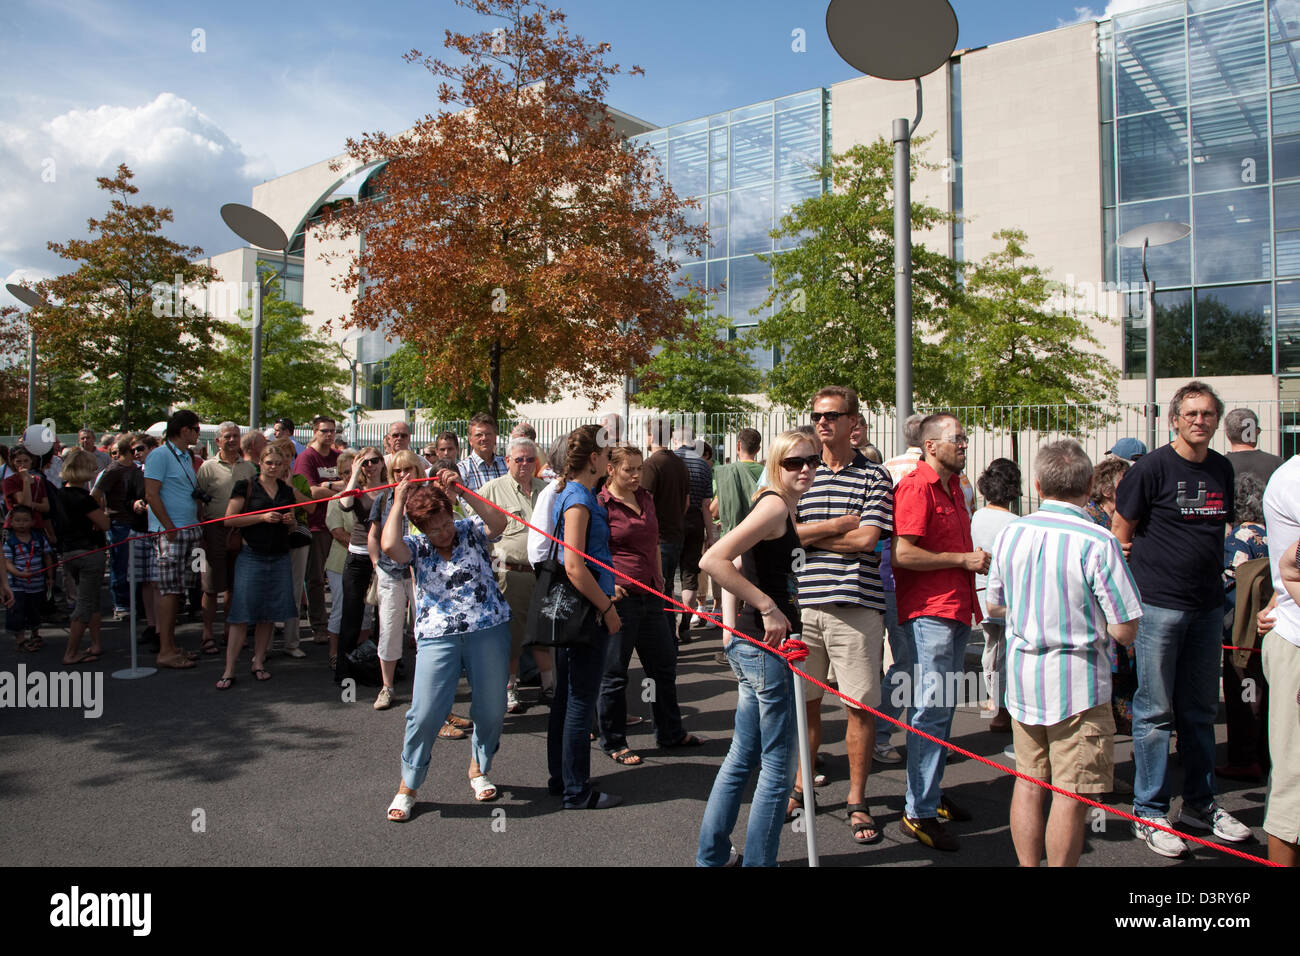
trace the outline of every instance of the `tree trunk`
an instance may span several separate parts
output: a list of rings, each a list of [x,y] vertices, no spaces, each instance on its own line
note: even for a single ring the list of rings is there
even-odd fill
[[[499,406],[501,374],[502,352],[500,340],[494,340],[490,352],[489,414],[494,420],[498,418]]]

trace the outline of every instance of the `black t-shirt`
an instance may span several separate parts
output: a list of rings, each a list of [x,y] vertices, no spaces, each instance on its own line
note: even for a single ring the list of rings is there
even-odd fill
[[[685,508],[689,497],[690,475],[686,465],[678,455],[662,448],[646,459],[642,468],[641,484],[653,497],[659,524],[659,541],[680,543],[684,540],[685,528]]]
[[[233,485],[232,498],[243,498],[242,512],[260,511],[272,507],[293,504],[296,500],[293,487],[282,481],[278,481],[277,493],[274,500],[268,495],[260,479],[240,480]],[[283,523],[275,524],[261,522],[240,528],[242,540],[252,551],[261,554],[283,554],[289,552],[288,535],[291,527]]]
[[[105,534],[90,521],[88,515],[99,509],[100,505],[85,488],[73,486],[58,489],[67,520],[63,539],[60,543],[65,551],[88,550],[104,547],[106,543]]]
[[[1211,450],[1203,463],[1191,462],[1179,455],[1170,443],[1143,457],[1120,480],[1116,494],[1118,514],[1137,522],[1129,564],[1144,603],[1177,610],[1205,610],[1222,606],[1225,526],[1235,523],[1233,467],[1224,456]]]
[[[1282,463],[1281,459],[1277,456],[1256,449],[1243,452],[1231,452],[1225,455],[1233,467],[1236,475],[1248,473],[1256,476],[1266,486],[1272,474]]]

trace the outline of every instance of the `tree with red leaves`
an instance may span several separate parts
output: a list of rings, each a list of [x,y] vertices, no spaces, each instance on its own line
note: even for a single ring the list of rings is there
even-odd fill
[[[425,381],[464,395],[477,383],[488,387],[490,415],[498,415],[504,378],[515,403],[571,390],[596,403],[611,394],[615,383],[649,359],[655,342],[680,333],[686,306],[673,296],[675,263],[656,253],[656,242],[689,246],[704,240],[704,227],[689,227],[682,215],[683,205],[653,166],[648,150],[624,140],[603,104],[609,78],[623,71],[603,60],[609,44],[592,45],[566,31],[564,14],[528,0],[456,0],[503,25],[472,35],[446,33],[445,46],[459,56],[456,65],[411,51],[405,58],[439,77],[440,110],[396,137],[374,132],[346,144],[352,163],[382,164],[371,198],[327,215],[325,228],[333,237],[361,239],[341,281],[343,290],[359,294],[344,326],[384,330],[416,348],[423,361]]]

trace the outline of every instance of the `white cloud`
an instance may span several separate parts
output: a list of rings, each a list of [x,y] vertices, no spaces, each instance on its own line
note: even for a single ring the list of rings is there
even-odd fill
[[[50,118],[31,116],[16,124],[0,123],[0,215],[7,225],[0,232],[0,272],[23,268],[45,272],[63,272],[67,266],[46,250],[46,242],[86,236],[86,219],[104,215],[111,198],[97,187],[96,176],[112,176],[120,162],[132,168],[139,191],[134,201],[173,208],[175,220],[165,231],[174,241],[201,246],[209,255],[241,244],[223,225],[217,209],[227,201],[249,202],[252,186],[272,173],[268,164],[251,158],[244,148],[190,102],[165,91],[148,103],[135,107],[105,105],[94,109],[72,110]]]
[[[1102,12],[1098,12],[1088,6],[1079,6],[1074,8],[1075,15],[1073,19],[1058,18],[1058,27],[1091,20],[1095,20],[1169,2],[1169,0],[1110,0]]]

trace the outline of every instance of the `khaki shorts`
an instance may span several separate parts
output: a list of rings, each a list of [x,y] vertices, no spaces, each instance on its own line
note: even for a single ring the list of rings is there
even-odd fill
[[[1262,647],[1262,667],[1269,686],[1268,719],[1269,750],[1272,763],[1263,829],[1272,836],[1289,843],[1300,843],[1300,717],[1297,696],[1300,692],[1300,648],[1273,632],[1264,635]]]
[[[203,526],[203,546],[205,550],[205,560],[201,574],[204,593],[214,594],[229,591],[231,587],[230,564],[228,559],[227,542],[230,530],[221,523]]]
[[[527,623],[529,608],[537,577],[532,573],[506,569],[498,575],[498,582],[510,610],[511,618],[509,623],[510,637],[510,659],[515,659],[521,654],[527,635]]]
[[[884,629],[884,613],[861,605],[844,605],[826,604],[801,608],[802,639],[809,647],[809,657],[799,666],[806,674],[826,682],[832,665],[840,692],[871,708],[879,708]],[[820,687],[810,684],[806,688],[806,700],[820,700],[825,693]]]
[[[1110,702],[1086,710],[1054,725],[1029,725],[1013,720],[1012,725],[1017,771],[1074,793],[1085,794],[1109,792],[1113,786],[1113,756],[1115,725]]]

